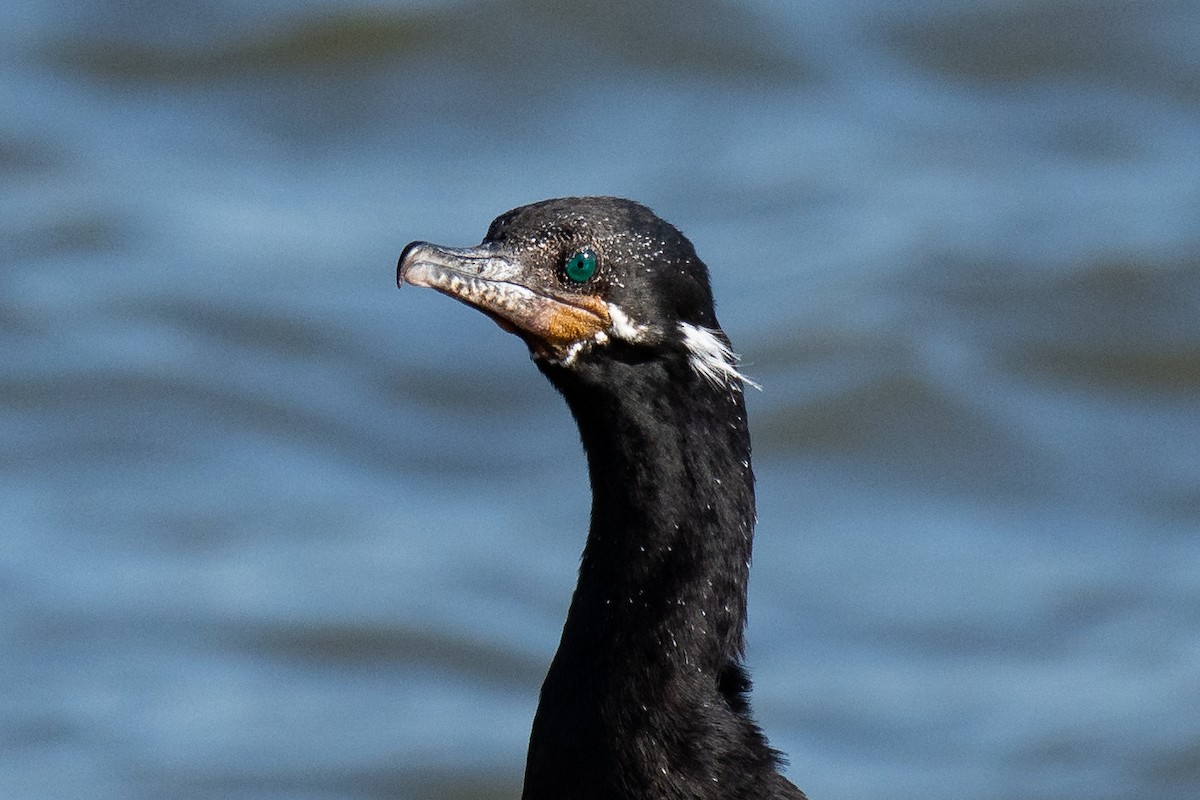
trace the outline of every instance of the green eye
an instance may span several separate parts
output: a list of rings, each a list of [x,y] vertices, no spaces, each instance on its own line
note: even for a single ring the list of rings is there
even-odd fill
[[[596,271],[597,264],[596,255],[592,250],[583,250],[574,254],[567,260],[564,270],[568,279],[575,283],[584,284],[593,277]]]

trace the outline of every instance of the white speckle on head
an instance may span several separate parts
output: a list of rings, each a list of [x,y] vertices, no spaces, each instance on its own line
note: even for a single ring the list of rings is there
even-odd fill
[[[609,313],[611,324],[609,329],[614,336],[628,342],[637,342],[641,340],[647,329],[642,325],[635,324],[616,303],[607,303],[607,309]]]
[[[735,390],[740,390],[743,383],[761,390],[761,386],[745,377],[737,368],[738,357],[722,339],[713,330],[681,321],[679,325],[684,343],[690,354],[689,361],[696,372],[718,386],[726,386]]]
[[[586,339],[573,342],[566,351],[556,362],[564,366],[569,366],[573,363],[580,353],[587,345],[591,343],[591,340]]]

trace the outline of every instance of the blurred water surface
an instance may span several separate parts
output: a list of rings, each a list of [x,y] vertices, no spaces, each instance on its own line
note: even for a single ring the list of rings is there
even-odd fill
[[[0,32],[0,679],[0,796],[7,798],[514,798],[540,677],[555,647],[586,525],[587,476],[569,415],[512,337],[435,293],[393,289],[393,263],[409,239],[473,244],[499,211],[549,195],[607,193],[639,198],[687,231],[712,269],[722,320],[764,391],[750,396],[761,502],[749,631],[758,716],[811,798],[1196,798],[1200,781],[1200,5],[1064,0],[637,3],[588,0],[10,3]]]

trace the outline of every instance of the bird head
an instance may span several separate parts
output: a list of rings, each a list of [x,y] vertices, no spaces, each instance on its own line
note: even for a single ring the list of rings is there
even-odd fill
[[[629,351],[674,350],[691,355],[695,368],[716,381],[740,379],[728,343],[717,324],[707,269],[689,240],[678,230],[644,206],[628,200],[606,197],[581,197],[549,200],[510,210],[493,221],[480,245],[456,249],[413,241],[402,252],[397,269],[397,282],[432,288],[485,312],[503,328],[523,338],[536,361],[569,368],[580,360],[609,354],[615,346]]]

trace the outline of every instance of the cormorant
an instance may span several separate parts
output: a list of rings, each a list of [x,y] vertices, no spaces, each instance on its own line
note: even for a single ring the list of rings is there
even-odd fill
[[[742,664],[748,576],[755,509],[750,440],[740,375],[729,341],[718,325],[706,266],[682,233],[641,204],[614,197],[554,199],[513,209],[494,220],[479,247],[451,248],[413,241],[400,254],[396,282],[433,288],[480,310],[525,341],[538,368],[563,395],[577,422],[587,459],[593,499],[590,528],[560,645],[546,676],[531,733],[522,800],[720,800],[805,798],[778,770],[781,759],[749,714],[749,681]]]

